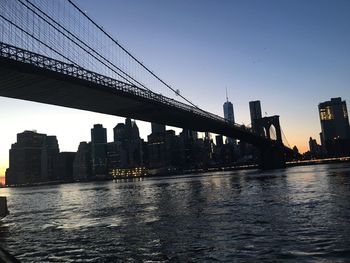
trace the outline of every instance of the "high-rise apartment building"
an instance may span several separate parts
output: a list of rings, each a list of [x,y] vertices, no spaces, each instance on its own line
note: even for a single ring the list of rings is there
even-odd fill
[[[321,143],[328,155],[333,156],[338,156],[350,153],[350,129],[347,109],[346,102],[342,101],[340,97],[337,98],[331,98],[331,100],[319,104],[318,106],[321,125]]]

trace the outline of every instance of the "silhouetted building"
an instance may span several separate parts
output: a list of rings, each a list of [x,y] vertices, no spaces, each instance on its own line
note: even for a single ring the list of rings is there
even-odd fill
[[[298,149],[297,146],[295,146],[292,148],[293,152],[293,158],[294,160],[299,159],[300,159],[300,154]]]
[[[250,101],[249,104],[250,111],[251,123],[252,131],[255,133],[262,135],[262,132],[260,128],[257,124],[257,120],[262,118],[261,105],[259,100],[255,101]]]
[[[92,175],[92,169],[91,148],[91,143],[84,142],[80,142],[77,153],[76,153],[73,164],[73,176],[74,180],[81,181],[87,180],[91,179]]]
[[[225,98],[227,99],[226,101],[223,105],[224,117],[227,122],[233,124],[235,123],[234,114],[233,105],[229,100],[228,102],[228,97]],[[227,138],[227,143],[230,144],[234,144],[235,142],[236,141],[232,138]]]
[[[333,98],[329,101],[318,104],[322,132],[321,135],[321,142],[326,151],[329,156],[339,156],[346,155],[350,153],[350,130],[346,102],[341,100],[340,96],[339,98]]]
[[[223,144],[223,136],[222,135],[218,135],[215,137],[216,141],[216,146],[222,146]]]
[[[58,177],[60,181],[64,181],[68,182],[73,181],[73,164],[75,157],[76,153],[74,152],[62,152],[58,155],[57,170],[59,175]]]
[[[48,175],[52,175],[54,172],[54,159],[49,159],[53,156],[51,150],[56,153],[56,146],[58,149],[58,144],[56,144],[56,138],[50,135],[48,141],[45,134],[40,134],[35,131],[25,131],[22,133],[17,134],[17,142],[12,145],[9,154],[9,168],[6,177],[6,182],[8,185],[29,184],[49,181]],[[46,157],[43,157],[43,148]],[[42,174],[44,170],[45,174]]]
[[[184,130],[179,134],[183,142],[184,152],[184,168],[189,169],[193,169],[209,167],[207,166],[211,164],[214,150],[214,146],[212,141],[209,137],[209,134],[206,135],[204,139],[198,139],[198,133],[186,129],[182,129]]]
[[[44,139],[42,147],[41,162],[41,173],[42,181],[55,181],[59,179],[59,173],[58,175],[56,164],[57,164],[57,160],[59,153],[59,149],[58,142],[56,136],[45,136]]]
[[[184,140],[185,142],[190,141],[194,141],[198,139],[198,132],[186,129],[183,129],[180,135]]]
[[[152,123],[151,124],[152,134],[159,133],[165,133],[166,131],[166,126],[162,124]]]
[[[312,158],[318,158],[320,157],[322,153],[321,150],[321,146],[317,144],[317,143],[316,139],[314,139],[311,137],[310,136],[309,143],[309,149],[311,157]]]
[[[107,173],[107,158],[106,154],[107,134],[107,130],[100,124],[95,124],[93,128],[91,130],[91,143],[92,165],[92,172],[93,176],[105,176]]]
[[[164,133],[153,133],[148,136],[147,150],[148,154],[148,158],[149,166],[156,169],[163,168],[170,168],[168,167],[177,168],[182,167],[184,162],[184,155],[183,142],[180,137],[175,135],[175,131],[169,130]],[[194,133],[190,135],[195,136]]]
[[[112,176],[137,175],[142,175],[138,172],[145,172],[142,170],[143,166],[143,162],[142,141],[139,135],[139,131],[136,122],[132,121],[128,117],[124,123],[117,124],[113,131],[114,131],[114,142],[107,144],[107,158],[108,174]]]

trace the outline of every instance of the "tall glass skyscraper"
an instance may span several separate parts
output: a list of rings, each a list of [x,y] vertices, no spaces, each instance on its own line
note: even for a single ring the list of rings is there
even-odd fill
[[[230,123],[234,124],[235,122],[234,115],[233,104],[229,101],[227,95],[226,97],[226,101],[223,105],[224,116],[225,120],[229,122]],[[233,138],[232,138],[227,138],[227,143],[231,144],[236,142],[235,141]]]
[[[229,123],[233,123],[235,122],[234,115],[233,105],[227,98],[227,100],[223,105],[224,115],[225,121],[226,119]]]

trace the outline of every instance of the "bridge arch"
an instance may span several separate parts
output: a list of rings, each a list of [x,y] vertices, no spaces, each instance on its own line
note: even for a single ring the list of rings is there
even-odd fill
[[[270,137],[271,140],[277,140],[276,129],[274,125],[272,124],[271,124],[269,129]]]
[[[274,116],[265,117],[258,119],[257,120],[257,124],[258,128],[264,131],[264,133],[265,137],[272,140],[276,140],[278,142],[282,143],[282,137],[280,124],[278,115],[274,115]]]

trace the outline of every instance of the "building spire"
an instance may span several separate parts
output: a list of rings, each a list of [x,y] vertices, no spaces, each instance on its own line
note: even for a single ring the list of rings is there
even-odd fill
[[[228,103],[228,97],[227,86],[226,88],[226,97]]]

